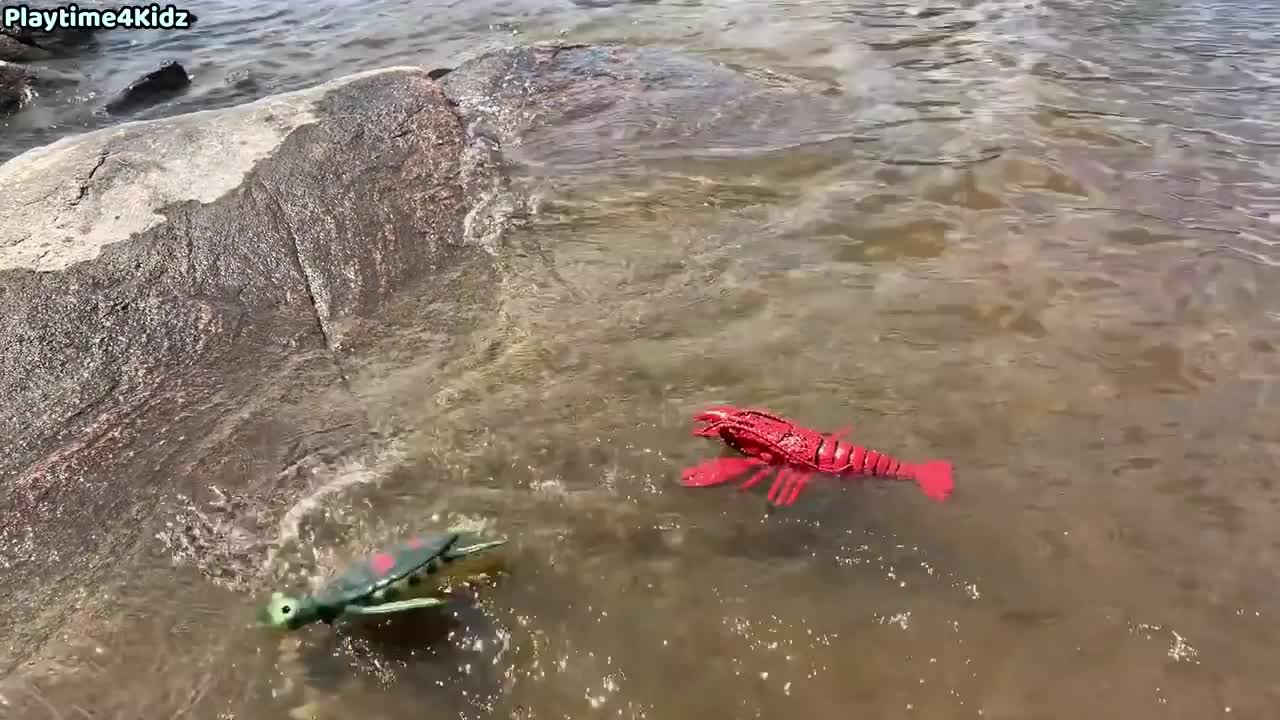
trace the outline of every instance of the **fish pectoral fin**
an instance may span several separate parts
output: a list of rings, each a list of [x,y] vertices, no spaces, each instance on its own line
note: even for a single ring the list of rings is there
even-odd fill
[[[447,604],[447,600],[439,598],[417,598],[413,599],[389,602],[374,606],[361,606],[355,605],[347,606],[346,612],[353,615],[371,615],[386,614],[439,606]]]
[[[481,542],[466,546],[460,547],[455,547],[443,553],[448,559],[453,560],[477,553],[506,544],[508,541],[505,539],[499,540]]]

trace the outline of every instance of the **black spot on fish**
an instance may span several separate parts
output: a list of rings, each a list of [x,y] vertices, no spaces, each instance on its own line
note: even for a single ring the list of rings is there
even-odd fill
[[[415,587],[421,584],[422,580],[421,576],[415,573],[409,576],[407,582],[410,587]]]
[[[437,572],[439,568],[439,563],[433,559],[426,564],[426,570],[427,574],[433,574]]]
[[[398,588],[392,586],[385,589],[382,594],[383,595],[382,600],[388,602],[393,601],[399,594]]]

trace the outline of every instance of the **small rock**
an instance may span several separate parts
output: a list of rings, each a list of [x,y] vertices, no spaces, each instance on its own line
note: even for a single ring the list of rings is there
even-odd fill
[[[190,85],[190,79],[183,67],[178,62],[170,61],[161,65],[159,69],[141,77],[129,86],[112,100],[106,104],[105,109],[108,113],[116,114],[139,109],[146,106],[152,105],[177,95]]]

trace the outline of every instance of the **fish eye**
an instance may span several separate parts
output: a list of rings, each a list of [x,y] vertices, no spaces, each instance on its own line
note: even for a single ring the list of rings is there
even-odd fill
[[[284,605],[281,609],[282,614],[283,614],[287,615],[291,613],[291,607],[288,605]]]

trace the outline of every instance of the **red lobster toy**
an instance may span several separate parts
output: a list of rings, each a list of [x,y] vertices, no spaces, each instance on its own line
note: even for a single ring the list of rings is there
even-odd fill
[[[760,482],[772,471],[781,466],[767,496],[773,506],[792,505],[815,472],[846,476],[873,476],[915,481],[929,498],[941,501],[949,497],[954,487],[951,462],[931,461],[910,465],[888,455],[841,440],[853,429],[847,426],[829,434],[802,427],[784,418],[759,410],[720,406],[707,409],[695,416],[694,421],[703,424],[694,428],[694,436],[717,437],[746,456],[712,459],[684,470],[680,483],[687,487],[707,487],[727,483],[753,468],[759,468],[738,489],[745,490]]]

